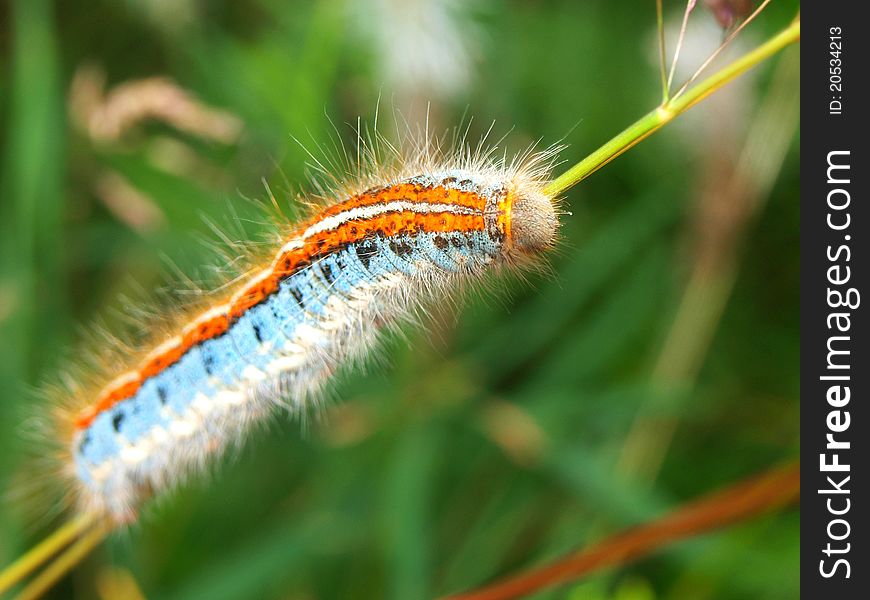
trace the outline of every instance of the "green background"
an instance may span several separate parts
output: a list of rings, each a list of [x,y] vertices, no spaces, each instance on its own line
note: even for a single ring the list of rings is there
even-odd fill
[[[749,80],[684,117],[566,194],[561,244],[550,258],[552,272],[502,280],[494,289],[468,295],[455,310],[438,311],[405,338],[392,337],[365,371],[342,374],[324,406],[306,419],[278,418],[214,471],[146,510],[138,524],[101,547],[53,592],[55,598],[108,597],[103,581],[110,569],[129,570],[143,593],[152,598],[425,598],[467,588],[546,560],[662,514],[682,502],[797,456],[799,445],[799,210],[798,141],[793,138],[780,173],[744,207],[728,197],[729,169],[749,130],[765,123],[758,115],[787,54],[764,65]],[[202,239],[215,240],[209,220],[239,236],[257,235],[256,213],[246,198],[265,200],[264,179],[286,207],[306,180],[305,155],[291,135],[314,147],[338,136],[351,145],[357,116],[370,123],[380,96],[382,124],[389,131],[394,107],[414,120],[431,100],[432,128],[441,131],[468,121],[475,140],[496,120],[494,132],[512,152],[535,140],[570,144],[560,155],[569,166],[659,102],[654,2],[540,1],[415,2],[436,13],[397,14],[392,2],[156,1],[51,2],[22,0],[0,8],[0,486],[28,476],[24,439],[40,382],[54,380],[99,319],[113,330],[127,306],[122,296],[143,300],[178,280],[167,263],[196,276],[221,259]],[[798,596],[799,513],[791,509],[659,551],[648,559],[534,596],[538,598],[793,598]],[[87,63],[105,70],[108,86],[156,75],[169,77],[201,101],[238,116],[244,127],[238,140],[221,144],[149,118],[109,144],[96,141],[68,117],[72,76]],[[701,308],[726,302],[708,340],[692,327],[663,363],[661,356],[692,273],[701,268]],[[7,563],[50,530],[47,523],[32,527],[12,501],[0,505],[0,564]],[[114,211],[97,184],[108,174],[119,177],[148,200],[154,219],[139,227]],[[662,466],[631,474],[621,461],[627,437],[637,422],[663,454]],[[442,73],[410,79],[390,70],[401,52],[444,65],[456,55],[468,78]],[[793,2],[775,2],[740,40],[757,44],[786,24],[798,9]],[[434,47],[396,31],[414,25],[431,31]],[[695,66],[706,56],[687,43],[682,62]],[[669,21],[681,17],[682,3],[664,3]],[[710,24],[713,17],[700,5],[691,21]],[[705,42],[715,44],[722,35],[711,25]]]

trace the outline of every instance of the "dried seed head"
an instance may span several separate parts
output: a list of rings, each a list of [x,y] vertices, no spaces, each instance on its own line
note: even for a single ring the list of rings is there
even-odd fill
[[[730,30],[741,20],[750,15],[753,9],[753,4],[752,0],[705,0],[705,4],[711,11],[719,24],[723,29]]]

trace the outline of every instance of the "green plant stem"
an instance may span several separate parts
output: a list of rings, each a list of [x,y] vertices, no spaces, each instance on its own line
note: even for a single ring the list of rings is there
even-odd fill
[[[53,557],[62,549],[71,543],[84,532],[91,528],[95,522],[93,515],[86,514],[77,517],[62,526],[42,542],[33,548],[23,556],[0,572],[0,594],[6,592],[36,569],[41,566]]]
[[[659,67],[662,89],[662,104],[666,103],[669,99],[670,95],[670,91],[667,79],[666,52],[665,45],[665,37],[663,11],[663,0],[657,0],[656,5],[658,38],[659,62]]]
[[[548,195],[555,196],[564,192],[589,176],[603,166],[655,132],[672,120],[735,78],[774,55],[787,46],[800,40],[800,19],[796,18],[789,26],[760,46],[684,92],[675,96],[644,116],[547,185],[544,190]]]
[[[42,597],[54,584],[79,563],[99,544],[103,541],[113,528],[112,522],[107,521],[95,522],[97,523],[81,537],[64,551],[41,572],[16,596],[14,600],[35,600]]]

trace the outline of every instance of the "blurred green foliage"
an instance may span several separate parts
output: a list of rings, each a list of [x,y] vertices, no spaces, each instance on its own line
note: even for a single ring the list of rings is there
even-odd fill
[[[737,259],[735,285],[697,374],[663,389],[650,378],[692,268],[697,203],[708,161],[721,151],[699,124],[719,117],[701,107],[687,124],[670,126],[566,195],[562,247],[551,257],[552,273],[507,279],[494,290],[468,297],[457,310],[437,310],[425,330],[408,330],[409,342],[392,338],[368,371],[342,374],[323,411],[315,411],[305,426],[286,418],[257,433],[207,481],[196,481],[147,511],[139,525],[109,541],[53,592],[56,598],[94,598],[94,581],[110,566],[129,570],[148,597],[181,599],[282,598],[425,598],[470,587],[584,545],[619,529],[650,519],[692,497],[795,456],[798,450],[798,145],[794,143],[763,210],[733,242]],[[23,466],[21,432],[34,386],[55,376],[90,323],[125,307],[118,297],[171,284],[164,258],[191,274],[217,259],[200,237],[211,236],[206,221],[232,222],[252,236],[258,231],[247,198],[266,199],[262,178],[285,204],[305,177],[305,153],[290,137],[328,145],[336,130],[349,143],[357,116],[371,122],[379,96],[384,115],[410,97],[399,79],[385,74],[402,46],[385,46],[397,24],[380,19],[389,2],[180,1],[62,2],[14,0],[0,8],[0,177],[0,481],[5,488]],[[447,129],[472,115],[472,138],[485,133],[491,118],[511,149],[566,138],[565,161],[574,162],[656,104],[660,97],[655,60],[654,2],[482,1],[472,3],[416,2],[446,9],[466,45],[468,82],[442,95],[437,77],[411,101],[432,100],[433,127]],[[643,561],[535,596],[539,598],[797,598],[798,513],[791,510],[671,547]],[[244,125],[240,139],[225,145],[153,120],[138,124],[117,143],[98,143],[68,118],[72,76],[89,62],[105,70],[108,87],[147,76],[167,76],[206,104],[237,116]],[[649,481],[620,473],[620,452],[636,418],[651,407],[676,424],[660,471]],[[96,185],[107,172],[119,176],[157,208],[154,227],[133,227]],[[0,563],[7,563],[48,529],[31,530],[8,505],[0,510]],[[750,30],[756,41],[775,31],[795,14],[794,2],[775,3]],[[765,65],[737,97],[751,116],[768,89],[773,63]],[[668,15],[680,16],[682,4],[666,2]],[[712,20],[700,7],[692,19]]]

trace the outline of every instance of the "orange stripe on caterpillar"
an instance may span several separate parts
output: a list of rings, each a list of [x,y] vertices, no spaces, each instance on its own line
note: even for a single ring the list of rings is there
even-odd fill
[[[320,232],[303,239],[303,246],[278,254],[270,270],[261,272],[250,280],[225,303],[208,310],[185,327],[181,335],[171,338],[150,353],[139,367],[118,377],[102,390],[95,403],[81,411],[75,421],[76,429],[84,429],[102,412],[136,393],[146,379],[159,373],[179,360],[188,349],[201,342],[226,333],[233,321],[277,290],[280,281],[311,261],[315,257],[322,256],[341,246],[360,241],[377,233],[386,237],[418,231],[435,232],[483,230],[484,226],[483,214],[423,213],[407,210],[400,212],[387,212],[373,218],[347,220],[336,228]],[[445,198],[461,200],[451,204],[462,207],[482,207],[485,203],[476,193],[451,191],[446,196],[436,188],[427,191],[438,198],[440,206]],[[386,206],[397,196],[388,189],[375,192],[374,197],[383,196],[386,200],[364,205],[370,207],[378,204]],[[361,206],[357,204],[343,203],[345,210],[327,216],[339,215]],[[310,223],[303,233],[323,218]],[[431,195],[418,193],[418,197]],[[420,205],[426,200],[418,200]]]

